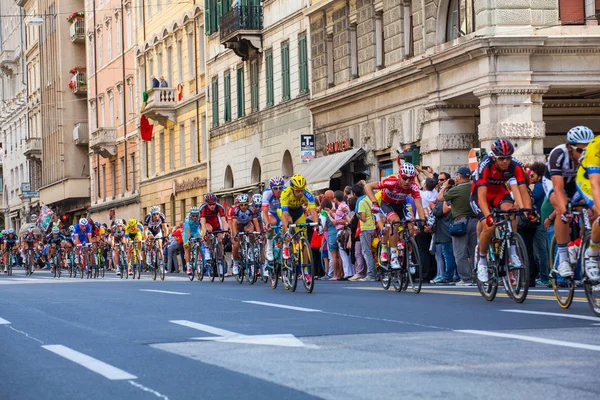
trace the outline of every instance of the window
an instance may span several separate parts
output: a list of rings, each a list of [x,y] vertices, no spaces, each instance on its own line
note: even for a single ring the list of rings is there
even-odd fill
[[[146,6],[146,17],[148,20],[151,19],[152,14],[152,10],[151,1],[147,1],[149,2],[144,2]],[[140,25],[143,26],[143,21],[140,21]],[[141,12],[140,13],[141,15]]]
[[[163,59],[162,52],[157,52],[157,78],[160,78],[163,74]]]
[[[107,24],[107,61],[110,61],[112,58],[112,27],[109,21]]]
[[[446,33],[446,42],[471,33],[474,31],[475,22],[473,0],[451,0],[449,6],[447,18]]]
[[[183,167],[185,166],[186,157],[185,150],[185,125],[180,123],[179,128],[179,137],[180,157],[179,155],[180,162],[180,166]]]
[[[108,92],[109,102],[109,125],[110,127],[114,127],[115,126],[114,113],[114,95],[112,91],[110,92]]]
[[[159,158],[160,165],[159,163],[160,172],[164,172],[165,170],[165,131],[164,129],[160,132],[159,137]],[[155,147],[154,145],[153,148]]]
[[[103,47],[102,32],[98,30],[97,35],[97,54],[98,66],[101,68],[103,65]]]
[[[221,9],[221,0],[205,0],[205,32],[209,35],[217,31],[219,27],[220,19],[222,10]]]
[[[97,200],[101,197],[100,184],[100,180],[98,168],[94,168],[94,175],[96,187],[96,200]],[[11,181],[13,181],[12,173],[12,169],[11,172]]]
[[[142,173],[144,177],[148,178],[149,176],[149,165],[148,146],[148,142],[144,140],[141,144],[142,148]]]
[[[119,18],[118,14],[117,14],[115,19],[116,31],[116,53],[119,54],[121,53],[122,43],[122,23]]]
[[[285,101],[290,99],[290,78],[289,55],[289,43],[284,43],[286,44],[282,44],[281,53],[281,60],[282,82],[282,100]]]
[[[199,56],[199,64],[200,72],[201,74],[205,73],[205,42],[204,44],[205,39],[205,35],[204,30],[200,29],[199,30],[199,52],[198,50]]]
[[[244,80],[244,67],[240,66],[237,70],[237,104],[238,118],[245,117],[245,98],[244,93],[245,89]]]
[[[116,163],[115,161],[111,161],[111,179],[112,193],[112,197],[114,200],[116,193]]]
[[[117,87],[117,88],[119,95],[118,113],[119,123],[118,125],[122,124],[125,122],[124,117],[124,110],[123,110],[125,105],[124,102],[124,98],[123,87],[122,85]]]
[[[131,11],[129,8],[126,12],[126,40],[127,48],[131,47],[132,43],[132,35],[133,37],[132,31],[133,27],[132,26],[131,15]]]
[[[186,216],[186,199],[181,199],[180,202],[180,209],[182,217],[182,220],[184,220]],[[175,210],[173,210],[173,214],[175,214]]]
[[[174,129],[172,126],[169,131],[169,166],[171,171],[175,169],[175,136]]]
[[[299,63],[300,94],[304,94],[308,93],[308,70],[307,47],[307,41],[306,34],[304,34],[299,37],[298,41]]]
[[[177,59],[178,79],[178,83],[182,83],[183,81],[183,70],[182,49],[182,41],[178,40],[176,44]]]
[[[218,97],[218,78],[214,77],[212,81],[212,126],[213,128],[218,127],[219,123]]]
[[[201,142],[202,160],[206,160],[208,156],[208,142],[207,137],[208,135],[207,130],[207,126],[206,115],[202,113],[201,120]]]
[[[383,13],[377,11],[375,21],[375,41],[376,63],[376,70],[380,70],[380,69],[384,68],[384,43],[383,20]]]
[[[194,78],[195,77],[195,73],[194,60],[195,62],[194,53],[194,38],[191,34],[187,36],[188,67],[188,71],[189,77],[190,80]]]
[[[146,142],[149,144],[150,148],[150,169],[151,175],[152,177],[156,176],[156,141],[152,141],[150,142]],[[164,141],[164,135],[163,137],[163,143]]]
[[[125,157],[121,157],[120,159],[121,179],[121,195],[123,196],[125,192],[126,176],[125,161]]]
[[[172,67],[173,64],[171,60],[172,60],[172,46],[168,46],[170,47],[167,47],[167,79],[166,77],[167,83],[172,86],[170,87],[174,87],[177,86],[173,84]]]
[[[105,115],[104,98],[102,97],[99,98],[100,119],[99,124],[99,128],[102,128],[106,126],[105,123]]]
[[[224,74],[224,121],[227,122],[231,121],[231,87],[230,89],[231,84],[230,75],[229,71]]]
[[[106,187],[107,189],[106,180],[106,165],[102,165],[102,191],[103,195],[102,196],[103,200],[106,200],[106,196],[107,192]]]
[[[257,59],[250,62],[250,74],[251,96],[251,112],[255,112],[259,110],[259,82],[258,63]]]
[[[196,196],[192,197],[192,206],[197,207],[198,198],[199,197]]]
[[[133,90],[133,85],[129,84],[128,87],[129,106],[129,110],[131,110],[129,115],[132,119],[134,115],[133,110],[134,101]]]
[[[272,51],[266,52],[265,60],[266,68],[265,66],[266,72],[266,85],[267,95],[266,93],[267,101],[267,107],[273,106],[274,102],[274,93],[273,70],[273,58]]]
[[[593,1],[573,0],[559,0],[559,17],[561,24],[566,25],[581,25],[585,24],[586,14],[586,9],[589,3],[593,3]],[[599,7],[592,5],[592,10],[600,8],[600,5],[597,0],[596,3]],[[594,17],[593,14],[586,17]]]
[[[197,161],[197,134],[198,136],[197,127],[197,122],[194,118],[190,122],[190,163],[194,165]],[[205,128],[206,127],[202,127],[203,133]],[[203,122],[205,122],[205,116],[202,117],[204,118]]]
[[[156,10],[157,14],[160,13],[161,9],[161,1],[164,1],[162,0],[156,0]]]
[[[135,178],[136,180],[135,173],[136,168],[135,161],[135,153],[131,153],[130,156],[130,166],[129,168],[131,172],[131,183],[130,188],[131,186],[131,191],[134,192],[135,190]]]

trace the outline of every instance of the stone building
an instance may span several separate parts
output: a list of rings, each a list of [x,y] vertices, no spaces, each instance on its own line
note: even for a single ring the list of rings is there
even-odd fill
[[[140,141],[140,173],[141,217],[145,216],[151,206],[158,205],[165,214],[170,225],[182,222],[191,206],[200,204],[208,185],[208,156],[205,102],[205,59],[204,16],[202,7],[191,2],[176,2],[168,3],[142,0],[137,3],[137,42],[136,57],[139,113],[148,118],[153,125],[152,139]]]
[[[542,159],[547,150],[562,142],[566,131],[574,125],[585,124],[596,130],[600,130],[600,39],[596,16],[600,1],[546,0],[542,1],[434,0],[313,0],[305,13],[310,21],[312,96],[308,106],[313,114],[318,156],[325,156],[328,149],[344,149],[344,142],[354,148],[344,157],[356,161],[337,171],[338,179],[331,182],[332,186],[342,186],[365,175],[373,181],[395,169],[396,148],[407,149],[412,145],[420,154],[420,164],[451,172],[467,162],[468,149],[474,147],[488,148],[493,140],[499,137],[510,139],[516,145],[516,157],[525,162]]]
[[[210,129],[210,188],[229,204],[236,193],[258,192],[273,175],[291,176],[301,164],[300,149],[301,134],[311,134],[311,117],[306,105],[309,98],[308,31],[307,21],[303,14],[308,4],[307,0],[279,0],[265,1],[245,0],[233,8],[226,2],[208,0],[205,26],[207,35],[208,121]]]
[[[108,223],[115,219],[127,219],[140,214],[138,130],[139,114],[135,106],[135,63],[134,52],[136,17],[131,1],[117,0],[109,0],[102,2],[86,1],[85,15],[76,15],[72,17],[70,38],[74,45],[87,46],[87,67],[85,71],[73,70],[72,91],[88,101],[89,130],[87,122],[79,124],[74,128],[78,143],[87,146],[89,133],[89,161],[91,169],[91,199],[90,216],[96,221]]]

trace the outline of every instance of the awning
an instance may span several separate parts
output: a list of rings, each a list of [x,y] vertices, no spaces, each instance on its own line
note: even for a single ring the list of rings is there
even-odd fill
[[[307,165],[298,172],[305,177],[311,190],[321,190],[329,187],[329,182],[332,176],[343,167],[350,162],[361,156],[365,153],[363,149],[359,147],[342,152],[314,159]]]

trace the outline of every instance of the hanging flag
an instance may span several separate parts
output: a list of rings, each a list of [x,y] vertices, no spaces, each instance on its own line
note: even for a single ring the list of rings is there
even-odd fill
[[[151,124],[146,116],[142,115],[140,119],[140,127],[141,139],[147,141],[151,141],[152,137],[153,125]]]

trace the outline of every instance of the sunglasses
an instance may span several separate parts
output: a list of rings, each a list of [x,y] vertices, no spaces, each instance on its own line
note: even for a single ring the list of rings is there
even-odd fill
[[[402,180],[406,182],[408,182],[414,179],[411,177],[401,177],[401,181]]]
[[[512,158],[512,156],[501,156],[496,158],[500,161],[504,161],[511,160]]]
[[[241,207],[243,206],[247,206],[250,204],[248,203],[239,203],[237,204]]]
[[[283,190],[284,188],[284,186],[275,186],[270,189],[274,190]]]
[[[581,154],[583,153],[585,149],[580,148],[576,147],[573,147],[573,149],[576,153]]]
[[[446,181],[446,179],[438,179],[438,182],[442,182]]]

